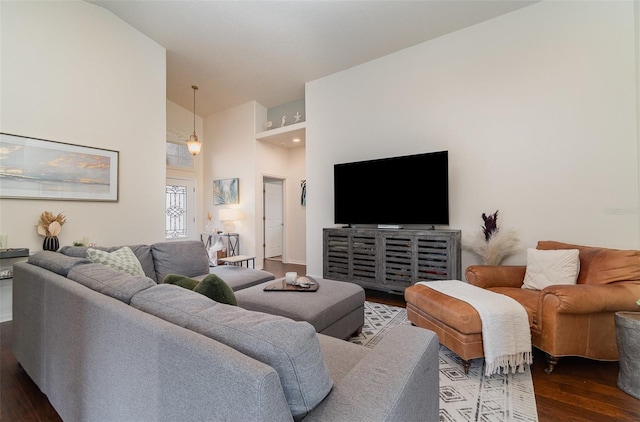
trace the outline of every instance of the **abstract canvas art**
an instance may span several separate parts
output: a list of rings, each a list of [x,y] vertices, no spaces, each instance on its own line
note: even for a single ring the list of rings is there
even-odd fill
[[[82,146],[40,139],[0,133],[0,198],[100,201],[118,201],[118,175],[119,155],[117,151]]]
[[[229,179],[222,179],[213,181],[213,189],[214,205],[227,204],[239,204],[239,178],[231,178]]]

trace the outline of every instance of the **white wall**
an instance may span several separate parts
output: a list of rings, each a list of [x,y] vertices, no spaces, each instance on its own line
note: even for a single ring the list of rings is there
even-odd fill
[[[257,260],[262,262],[264,258],[264,221],[264,193],[262,187],[264,177],[270,177],[284,180],[283,185],[284,189],[283,194],[285,203],[289,202],[287,186],[292,182],[287,178],[288,170],[287,150],[272,144],[260,141],[256,141],[256,186],[260,187],[256,192],[257,195],[256,200],[257,207],[256,230],[255,234],[257,249],[256,247]],[[283,262],[288,261],[288,238],[285,236],[283,244]],[[288,211],[286,207],[283,211],[285,234],[288,230]]]
[[[635,22],[635,56],[636,78],[636,119],[638,142],[638,180],[639,198],[640,196],[640,2],[636,1],[634,2]],[[639,206],[635,208],[635,212],[638,218],[639,223],[638,226],[638,236],[640,239],[640,203]]]
[[[221,230],[222,224],[218,219],[218,211],[222,208],[237,208],[241,210],[244,218],[236,223],[236,230],[240,236],[240,254],[256,256],[256,268],[261,268],[264,257],[263,208],[263,195],[262,184],[264,176],[277,178],[285,180],[285,225],[286,229],[284,261],[290,263],[305,264],[305,209],[299,205],[299,181],[305,178],[304,148],[286,149],[255,139],[255,131],[263,131],[262,123],[266,118],[266,108],[255,102],[250,102],[204,118],[203,176],[204,196],[203,213],[211,212],[214,218],[214,226]],[[240,205],[213,205],[212,183],[215,179],[240,178]]]
[[[300,201],[301,191],[300,182],[306,178],[306,156],[304,147],[300,147],[287,150],[287,176],[286,191],[287,203],[286,214],[287,218],[286,223],[286,228],[287,262],[306,266],[306,206],[302,206]]]
[[[204,198],[203,213],[211,212],[214,218],[214,227],[223,228],[218,219],[218,211],[222,208],[235,208],[240,209],[244,217],[241,221],[236,222],[236,231],[239,235],[240,241],[240,254],[256,256],[256,232],[257,222],[256,185],[255,116],[255,102],[250,102],[204,118],[204,142],[206,146],[203,150],[203,178]],[[239,205],[213,205],[213,180],[224,179],[229,178],[239,178]],[[256,258],[256,268],[260,267],[262,261]]]
[[[480,229],[482,213],[500,210],[499,226],[516,228],[525,247],[534,247],[537,241],[546,239],[624,249],[640,247],[638,215],[638,118],[635,38],[633,4],[628,2],[543,2],[307,84],[306,91],[307,132],[307,272],[313,275],[322,275],[322,227],[333,227],[333,163],[441,150],[450,150],[450,226],[469,233]],[[465,252],[462,268],[477,262],[476,257]],[[416,195],[428,193],[428,183],[417,184]],[[524,252],[506,261],[524,264]]]
[[[167,168],[167,177],[181,179],[189,179],[195,181],[196,191],[196,214],[195,233],[190,233],[188,237],[192,240],[200,240],[200,234],[204,231],[206,223],[206,211],[203,212],[204,207],[203,164],[203,156],[206,154],[207,146],[205,142],[203,126],[203,119],[197,115],[195,117],[195,129],[200,142],[203,143],[201,153],[194,158],[194,166],[193,170],[187,170],[172,168]],[[186,140],[193,132],[193,127],[194,117],[193,112],[182,107],[171,101],[167,100],[166,108],[167,130],[183,135]]]
[[[305,147],[287,149],[263,141],[256,141],[257,170],[256,175],[258,179],[256,183],[261,186],[263,177],[271,177],[284,180],[284,200],[285,204],[284,213],[285,236],[284,241],[283,262],[304,265],[306,264],[306,207],[300,206],[300,181],[306,177],[305,152]],[[263,191],[258,189],[256,201],[258,205],[257,214],[257,226],[256,239],[258,260],[262,261],[264,257],[264,250],[260,245],[264,244],[263,211]]]
[[[92,202],[0,199],[0,232],[9,235],[9,247],[27,247],[33,251],[41,250],[43,238],[37,235],[35,226],[42,211],[63,212],[68,218],[59,237],[62,245],[67,245],[86,236],[92,242],[104,245],[135,243],[150,243],[164,239],[164,207],[166,112],[166,79],[165,50],[109,12],[95,5],[80,1],[58,2],[1,2],[1,128],[2,132],[119,151],[119,202]]]

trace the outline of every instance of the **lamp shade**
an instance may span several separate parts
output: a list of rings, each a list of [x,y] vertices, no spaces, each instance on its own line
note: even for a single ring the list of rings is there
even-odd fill
[[[197,136],[194,131],[194,134],[192,134],[187,142],[187,147],[190,153],[194,156],[198,155],[200,153],[201,149],[202,143],[200,143]]]
[[[241,214],[240,210],[236,209],[227,208],[225,209],[219,209],[219,219],[223,224],[223,228],[224,232],[229,233],[233,232],[235,230],[235,226],[234,221],[241,219]]]
[[[227,208],[225,209],[220,209],[219,212],[219,220],[222,221],[232,221],[239,220],[240,218],[240,211],[236,209]]]

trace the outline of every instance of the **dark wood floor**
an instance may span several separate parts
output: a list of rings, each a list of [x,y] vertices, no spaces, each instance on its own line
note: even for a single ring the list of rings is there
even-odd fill
[[[544,372],[544,356],[540,353],[535,353],[532,369],[533,380],[539,417],[539,422],[576,422],[581,421],[613,422],[640,421],[640,401],[618,389],[616,385],[618,366],[617,362],[600,362],[577,358],[563,358],[552,374],[547,376]],[[0,421],[57,421],[61,420],[46,398],[16,362],[10,348],[12,327],[11,322],[0,323]],[[295,271],[299,274],[305,274],[305,266],[288,264],[283,265],[280,261],[266,260],[263,268],[278,277],[283,277],[286,271]],[[405,303],[402,296],[371,291],[367,291],[367,300],[404,307]]]

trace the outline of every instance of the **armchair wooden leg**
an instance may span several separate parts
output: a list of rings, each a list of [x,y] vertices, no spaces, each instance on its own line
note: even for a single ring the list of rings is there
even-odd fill
[[[547,368],[543,371],[547,374],[551,374],[558,362],[558,358],[546,353],[545,354],[546,356]]]
[[[472,361],[468,360],[461,359],[462,361],[463,368],[465,375],[468,375],[470,366]]]

